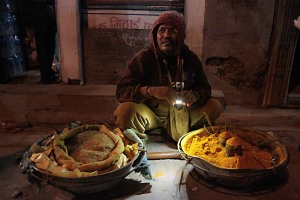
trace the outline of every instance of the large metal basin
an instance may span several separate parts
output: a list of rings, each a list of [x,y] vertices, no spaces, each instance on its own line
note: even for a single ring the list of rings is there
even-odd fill
[[[21,163],[23,170],[29,177],[39,181],[44,184],[50,184],[73,193],[82,194],[92,193],[99,192],[104,190],[109,189],[115,186],[138,167],[146,156],[146,151],[139,151],[137,155],[125,166],[119,169],[98,175],[94,176],[87,177],[73,178],[68,178],[56,176],[47,172],[36,167],[34,163],[30,163],[26,160],[31,156],[30,151],[29,151],[24,154],[23,159]],[[50,136],[42,140],[36,142],[36,144],[41,145],[51,137]],[[144,149],[144,145],[140,144],[140,149]]]
[[[241,128],[235,127],[227,127],[226,130],[230,130],[235,133],[245,136],[252,136],[253,141],[247,141],[254,144],[259,144],[263,140],[268,142],[263,144],[263,148],[267,148],[267,150],[271,153],[274,160],[274,164],[271,168],[261,169],[235,169],[223,168],[219,166],[213,164],[201,158],[190,155],[183,151],[182,145],[183,145],[196,134],[200,134],[200,137],[208,134],[204,128],[188,133],[182,136],[178,142],[178,149],[181,154],[196,170],[206,181],[219,187],[233,189],[244,189],[252,187],[260,182],[265,180],[275,175],[285,169],[289,161],[289,154],[286,148],[282,142],[273,136],[264,132],[255,130]],[[213,130],[218,130],[221,132],[224,128],[215,126]],[[211,132],[211,127],[207,129]]]

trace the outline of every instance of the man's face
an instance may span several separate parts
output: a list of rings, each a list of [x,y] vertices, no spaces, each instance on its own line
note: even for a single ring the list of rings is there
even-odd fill
[[[178,48],[177,31],[175,28],[169,25],[163,25],[165,24],[161,25],[160,25],[157,32],[157,43],[159,48],[161,52],[167,55],[175,55],[179,52],[177,52]]]

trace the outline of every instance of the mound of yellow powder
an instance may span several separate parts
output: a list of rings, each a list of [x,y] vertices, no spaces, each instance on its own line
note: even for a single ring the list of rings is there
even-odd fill
[[[188,141],[185,152],[189,155],[198,157],[203,159],[209,162],[222,168],[247,169],[264,169],[272,167],[271,159],[272,161],[272,155],[265,149],[260,149],[259,147],[251,145],[251,144],[241,138],[238,138],[242,145],[243,152],[242,156],[238,155],[235,155],[231,157],[228,157],[225,151],[225,147],[220,144],[218,138],[220,134],[212,134],[208,136],[203,136],[195,135]]]

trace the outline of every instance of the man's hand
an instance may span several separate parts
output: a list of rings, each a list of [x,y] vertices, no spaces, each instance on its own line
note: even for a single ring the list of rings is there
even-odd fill
[[[155,87],[148,87],[147,90],[148,95],[152,96],[158,99],[163,99],[167,100],[170,104],[173,104],[175,102],[176,98],[178,95],[176,91],[171,87],[167,86],[159,86]]]
[[[297,20],[294,20],[294,26],[299,29],[300,29],[300,16],[298,16]]]
[[[186,90],[181,91],[179,94],[178,93],[180,99],[183,101],[183,105],[186,105],[188,107],[193,106],[191,105],[197,101],[197,97],[194,93],[194,92]]]

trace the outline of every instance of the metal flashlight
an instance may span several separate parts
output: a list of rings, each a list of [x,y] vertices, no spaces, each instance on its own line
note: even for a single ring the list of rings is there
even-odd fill
[[[180,109],[184,108],[183,107],[183,101],[179,99],[177,99],[176,101],[175,99],[174,107],[179,110]]]

